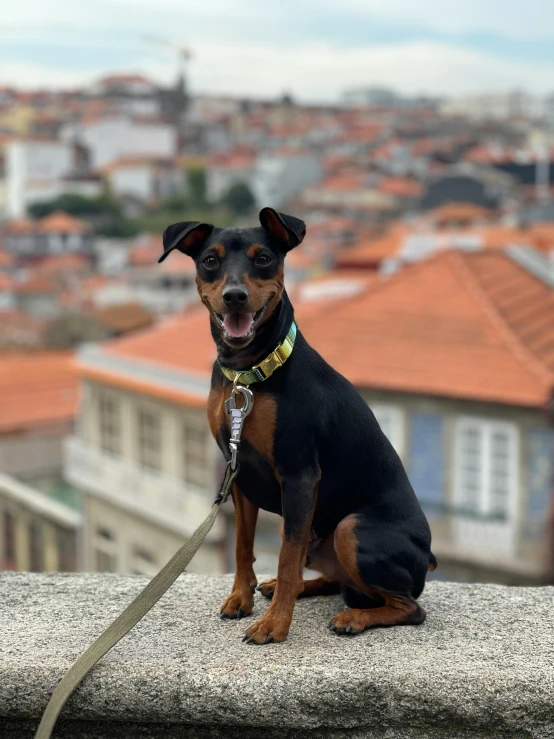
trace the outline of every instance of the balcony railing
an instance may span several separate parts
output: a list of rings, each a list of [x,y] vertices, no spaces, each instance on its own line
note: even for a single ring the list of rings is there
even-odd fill
[[[186,485],[177,479],[164,474],[147,471],[128,461],[105,453],[77,437],[70,437],[65,441],[64,460],[65,476],[68,481],[84,490],[180,534],[186,536],[191,534],[207,514],[217,493],[215,480],[212,489],[202,489]],[[221,537],[223,533],[223,522],[217,520],[209,537],[213,540]]]

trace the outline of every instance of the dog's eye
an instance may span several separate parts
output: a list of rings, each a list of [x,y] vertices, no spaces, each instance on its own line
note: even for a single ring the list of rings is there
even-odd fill
[[[206,268],[211,269],[215,268],[218,264],[218,260],[213,255],[209,255],[203,259],[203,264]]]
[[[270,256],[266,254],[259,254],[255,260],[255,264],[259,266],[266,266],[271,263],[272,260]]]

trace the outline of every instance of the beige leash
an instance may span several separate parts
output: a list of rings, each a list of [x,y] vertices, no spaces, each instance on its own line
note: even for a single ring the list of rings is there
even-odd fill
[[[77,660],[65,674],[53,692],[35,735],[35,739],[50,739],[56,720],[67,700],[86,675],[103,656],[110,650],[143,618],[166,592],[185,569],[203,542],[212,527],[218,512],[228,496],[239,471],[239,464],[234,469],[231,460],[227,466],[219,494],[208,516],[188,540],[162,569],[146,586],[132,602]]]

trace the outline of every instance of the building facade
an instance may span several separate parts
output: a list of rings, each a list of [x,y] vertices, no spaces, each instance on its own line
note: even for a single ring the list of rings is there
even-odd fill
[[[0,569],[42,571],[75,571],[82,568],[81,551],[82,516],[79,495],[62,479],[63,453],[64,438],[72,433],[77,401],[77,386],[72,357],[69,353],[37,352],[32,354],[3,356],[0,362]]]
[[[501,582],[508,584],[535,584],[549,581],[554,570],[550,529],[551,500],[554,489],[554,433],[549,416],[543,411],[515,406],[439,398],[422,395],[364,390],[363,395],[401,458],[431,526],[433,537],[433,551],[440,565],[434,576],[446,580]]]

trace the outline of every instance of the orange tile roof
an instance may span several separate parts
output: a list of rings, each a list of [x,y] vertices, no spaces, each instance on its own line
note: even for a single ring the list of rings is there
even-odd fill
[[[0,291],[8,291],[13,289],[14,283],[12,279],[7,275],[0,273]]]
[[[11,267],[15,262],[14,257],[9,253],[5,251],[0,250],[0,268]]]
[[[141,74],[135,73],[124,73],[120,74],[113,74],[100,77],[95,84],[116,84],[137,82],[153,86],[155,86],[153,81]]]
[[[196,306],[183,314],[172,318],[134,335],[111,341],[105,345],[106,354],[125,359],[134,359],[149,365],[189,372],[209,379],[216,353],[215,346],[210,333],[208,313],[203,306]],[[196,407],[204,407],[207,399],[193,393],[165,387],[154,381],[97,368],[92,365],[82,364],[79,369],[81,376],[89,378],[135,392],[148,394],[170,402],[174,402]]]
[[[133,244],[129,250],[128,261],[131,266],[146,266],[150,267],[155,265],[160,255],[163,251],[162,236],[153,234],[145,237],[142,237]]]
[[[180,275],[184,276],[188,275],[193,276],[196,274],[196,267],[194,261],[187,255],[180,253],[175,253],[171,259],[166,259],[160,266],[156,265],[157,260],[161,252],[159,250],[153,262],[149,262],[152,269],[156,266],[160,274],[169,275]]]
[[[33,234],[36,230],[36,223],[29,219],[23,218],[10,221],[6,227],[6,233],[11,234]]]
[[[475,276],[483,257],[489,259],[490,279],[495,268],[500,281],[508,257],[499,253],[462,254],[455,252],[445,252],[426,261],[405,269],[401,273],[361,295],[335,305],[333,309],[303,322],[300,326],[306,337],[332,365],[357,386],[528,406],[543,406],[552,395],[554,375],[542,360],[523,345],[523,341],[503,318],[491,292],[482,288]],[[521,282],[535,281],[520,267]],[[554,323],[550,322],[549,334],[554,341]],[[540,340],[547,344],[544,334]]]
[[[488,220],[492,214],[490,210],[469,202],[450,202],[437,207],[430,211],[428,215],[432,217],[435,222],[440,223],[451,221],[462,221],[466,222]]]
[[[407,225],[399,222],[394,222],[382,235],[368,239],[352,247],[337,253],[336,260],[336,266],[341,268],[376,268],[384,259],[396,257],[405,238],[410,231]]]
[[[523,346],[554,376],[554,290],[547,284],[520,267],[515,262],[503,255],[489,253],[483,253],[477,258],[466,260],[467,266],[472,272],[474,278],[500,315]]]
[[[43,233],[77,233],[81,234],[91,230],[90,224],[77,219],[68,214],[63,211],[57,211],[41,219],[38,223],[38,230]]]
[[[66,254],[52,255],[42,260],[39,267],[40,273],[50,275],[65,271],[82,271],[87,269],[90,265],[90,260],[85,256],[81,254],[71,253]]]
[[[33,274],[23,282],[16,283],[15,290],[18,294],[54,294],[58,292],[58,286],[50,279],[39,274]]]
[[[129,358],[144,359],[151,363],[190,371],[210,375],[215,357],[215,347],[209,328],[209,317],[205,307],[197,305],[184,313],[166,320],[152,328],[131,337],[127,337],[111,342],[105,347],[108,353]]]
[[[0,434],[42,424],[69,421],[76,415],[78,397],[77,386],[77,376],[73,357],[71,353],[38,352],[29,354],[3,355],[0,364]]]
[[[549,250],[554,249],[554,223],[546,222],[547,223],[540,222],[532,225],[525,229],[522,229],[522,235],[526,235],[530,242],[537,248],[543,250]]]
[[[121,334],[146,328],[153,323],[153,318],[151,313],[139,303],[134,302],[111,305],[92,311],[92,315],[114,334]]]
[[[401,177],[386,177],[380,181],[377,187],[381,192],[402,197],[419,197],[423,191],[422,185],[417,181]]]
[[[336,266],[342,268],[376,268],[383,259],[400,257],[402,248],[410,236],[427,237],[436,250],[458,247],[462,243],[471,241],[479,248],[485,250],[498,250],[515,245],[528,245],[547,252],[554,247],[554,226],[543,224],[522,229],[516,227],[493,223],[473,224],[453,229],[443,229],[424,226],[425,217],[415,224],[394,221],[382,235],[363,240],[354,246],[337,253]]]

